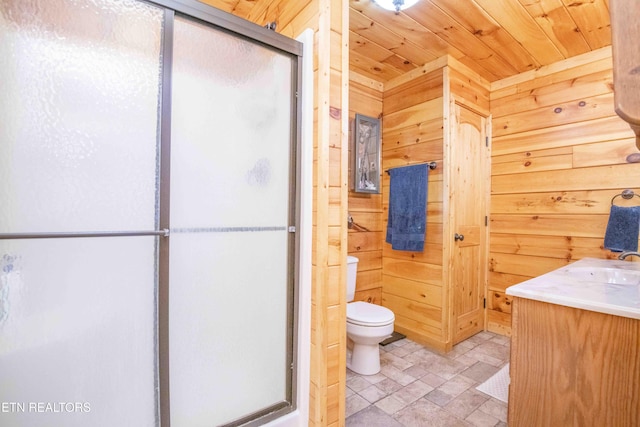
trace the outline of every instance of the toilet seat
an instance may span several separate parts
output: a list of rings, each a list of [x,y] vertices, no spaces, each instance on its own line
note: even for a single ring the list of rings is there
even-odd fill
[[[394,322],[395,318],[394,314],[392,311],[385,307],[361,301],[347,303],[347,322],[356,325],[373,327],[380,326],[384,326]]]

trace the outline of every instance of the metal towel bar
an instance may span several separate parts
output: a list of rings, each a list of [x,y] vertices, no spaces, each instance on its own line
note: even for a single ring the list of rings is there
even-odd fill
[[[431,170],[436,169],[437,167],[437,162],[433,161],[432,162],[428,162],[423,164],[427,164]],[[387,172],[385,173],[389,174],[389,169],[388,169],[384,171]],[[408,166],[414,166],[412,165],[405,165]],[[424,163],[420,163],[418,164],[422,164]],[[401,165],[400,167],[402,167]]]

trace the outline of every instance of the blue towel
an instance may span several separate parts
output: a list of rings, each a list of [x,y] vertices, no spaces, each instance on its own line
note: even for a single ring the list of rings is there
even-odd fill
[[[391,244],[393,250],[414,251],[420,252],[424,250],[426,223],[426,211],[428,168],[426,164],[390,169],[390,191],[386,242]]]
[[[614,252],[633,251],[638,251],[638,244],[640,224],[640,206],[626,207],[611,205],[610,214],[605,234],[604,243],[604,247]]]

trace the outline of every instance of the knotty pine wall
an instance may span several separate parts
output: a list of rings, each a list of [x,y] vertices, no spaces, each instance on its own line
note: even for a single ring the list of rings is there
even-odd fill
[[[278,32],[295,39],[308,27],[314,30],[314,128],[312,268],[312,306],[309,426],[344,426],[345,413],[346,355],[346,296],[345,292],[347,243],[347,219],[348,99],[348,2],[344,0],[260,0],[239,3],[225,0],[204,0],[209,4],[261,25],[275,21]]]
[[[617,256],[602,248],[611,198],[627,187],[640,192],[640,165],[625,163],[626,155],[637,152],[633,132],[613,111],[612,65],[610,47],[493,83],[490,88],[490,104],[467,77],[469,73],[450,72],[451,91],[492,113],[492,178],[490,228],[490,255],[487,300],[487,329],[504,334],[510,334],[510,302],[504,293],[507,287],[557,268],[584,257],[612,258]],[[363,200],[350,193],[349,206],[355,221],[378,225],[381,220],[382,264],[382,304],[396,312],[396,329],[428,344],[444,337],[446,324],[443,312],[445,291],[442,281],[442,169],[438,168],[429,175],[427,242],[425,253],[395,252],[384,241],[388,195],[383,196],[381,218],[377,220],[367,215],[378,210],[377,204],[363,204]],[[388,81],[383,88],[383,148],[382,169],[433,160],[442,160],[442,73],[434,72],[404,76],[404,80]],[[349,252],[357,256],[357,251],[377,253],[376,242],[367,241],[367,246],[356,240],[357,233],[349,232]],[[352,79],[352,117],[369,103]],[[383,195],[389,185],[388,175],[382,174]]]
[[[412,339],[444,352],[451,347],[452,333],[450,326],[451,310],[448,306],[450,287],[443,266],[447,262],[443,245],[445,222],[450,216],[444,198],[445,183],[443,178],[446,170],[445,134],[449,120],[445,115],[452,97],[479,111],[489,111],[489,83],[452,57],[446,56],[397,78],[385,84],[383,102],[383,170],[412,164],[437,161],[437,168],[429,171],[427,202],[427,222],[425,248],[423,252],[394,251],[389,244],[383,242],[382,273],[382,304],[390,308],[396,314],[395,329]],[[390,180],[388,174],[383,174],[383,229],[386,230]]]
[[[317,30],[315,38],[314,61],[314,189],[312,265],[311,370],[309,427],[343,426],[345,417],[346,353],[346,271],[347,242],[348,172],[347,166],[348,152],[348,2],[344,0],[313,0],[310,5],[317,13]],[[295,7],[296,2],[286,0],[277,8],[281,14],[281,7]]]
[[[612,258],[616,255],[603,249],[603,241],[612,197],[627,187],[640,192],[640,164],[630,164],[625,162],[626,155],[637,152],[634,135],[627,124],[616,116],[613,107],[613,82],[611,52],[610,48],[603,49],[493,83],[491,87],[491,111],[493,115],[492,176],[490,228],[490,257],[487,308],[488,330],[509,335],[511,321],[510,298],[504,294],[507,287],[558,268],[584,257]]]
[[[416,341],[434,345],[444,339],[443,308],[446,296],[442,280],[443,250],[442,242],[443,170],[443,105],[444,101],[443,74],[441,67],[407,80],[386,84],[383,101],[382,170],[390,168],[433,161],[438,162],[438,168],[429,171],[427,197],[427,218],[425,248],[423,252],[413,252],[392,250],[389,244],[383,241],[382,276],[382,304],[395,313],[395,330]],[[382,187],[383,191],[383,229],[386,230],[387,223],[390,179],[388,174],[383,173]]]
[[[384,239],[384,232],[382,218],[382,194],[357,193],[352,191],[353,183],[353,127],[356,113],[371,117],[378,118],[382,116],[382,106],[383,84],[351,71],[350,76],[349,101],[349,119],[350,125],[349,148],[349,180],[349,196],[348,201],[349,213],[356,225],[348,231],[348,253],[359,259],[356,283],[356,291],[355,300],[382,305],[382,243]]]

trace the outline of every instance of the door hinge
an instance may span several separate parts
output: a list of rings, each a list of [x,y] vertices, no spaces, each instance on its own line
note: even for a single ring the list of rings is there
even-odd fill
[[[483,308],[486,308],[486,298],[484,298],[483,301]]]
[[[489,147],[489,138],[487,135],[485,138],[485,143],[486,147]]]
[[[485,226],[488,226],[488,216],[485,216]]]

